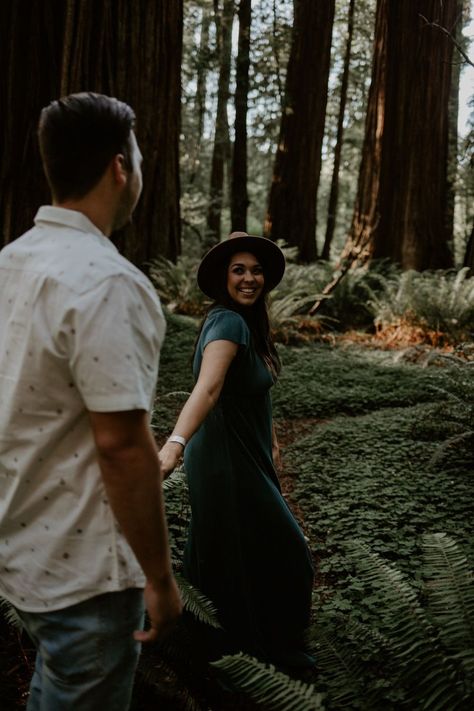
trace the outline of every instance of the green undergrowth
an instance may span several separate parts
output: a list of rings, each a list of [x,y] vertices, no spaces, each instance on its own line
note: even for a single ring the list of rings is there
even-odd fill
[[[198,321],[190,317],[176,316],[165,310],[167,325],[166,335],[160,358],[160,367],[156,401],[152,421],[152,425],[156,435],[162,439],[170,434],[180,410],[193,386],[194,381],[191,367],[192,355],[197,332]]]
[[[355,575],[347,548],[354,538],[364,543],[412,577],[415,584],[419,581],[421,573],[419,540],[424,533],[445,532],[474,552],[474,523],[472,498],[474,483],[472,472],[462,469],[446,472],[429,465],[440,442],[416,439],[414,432],[429,410],[429,404],[409,408],[386,409],[352,419],[339,417],[327,424],[317,426],[311,433],[288,449],[285,456],[299,476],[294,495],[304,510],[304,518],[319,564],[321,583],[317,588],[316,604],[327,613],[349,612],[360,621],[364,621],[377,603],[377,595],[368,591]]]
[[[392,353],[352,347],[336,347],[314,344],[302,347],[278,346],[284,369],[273,394],[274,414],[282,429],[291,421],[292,431],[298,433],[298,420],[302,421],[301,435],[284,451],[285,473],[293,476],[292,501],[299,506],[317,565],[317,581],[314,594],[314,639],[342,659],[352,645],[355,658],[362,662],[350,685],[359,702],[338,701],[328,667],[317,667],[316,692],[329,694],[326,708],[364,708],[413,709],[408,693],[396,684],[398,666],[391,667],[379,629],[384,629],[388,601],[386,584],[365,573],[360,562],[371,557],[364,550],[395,567],[408,582],[422,607],[426,604],[426,588],[423,569],[423,537],[443,532],[451,537],[472,561],[474,557],[474,467],[472,442],[474,425],[474,372],[471,365],[438,367],[396,363]],[[167,435],[193,383],[190,360],[197,329],[196,321],[169,315],[167,339],[163,350],[154,426],[159,436]],[[175,489],[167,503],[169,518],[177,545],[173,558],[178,558],[184,542],[182,526],[189,513]],[[369,701],[376,691],[377,702]],[[354,556],[354,543],[360,551]]]
[[[274,416],[288,418],[328,418],[337,415],[357,415],[388,407],[402,407],[440,400],[442,396],[437,389],[445,382],[445,374],[435,369],[424,369],[411,365],[397,365],[393,363],[393,355],[378,351],[362,350],[354,347],[336,349],[327,345],[314,344],[309,347],[280,347],[279,351],[283,364],[282,374],[273,392]]]
[[[386,624],[388,602],[386,584],[363,572],[361,564],[364,554],[353,555],[355,542],[399,570],[424,606],[427,600],[423,568],[423,536],[442,532],[449,535],[470,558],[474,561],[474,466],[472,442],[474,401],[474,372],[471,365],[442,368],[395,364],[392,354],[355,348],[337,349],[316,345],[310,347],[281,349],[284,370],[273,399],[277,418],[316,420],[285,452],[285,470],[294,476],[293,500],[299,505],[317,565],[317,583],[314,594],[314,626],[312,631],[317,657],[323,652],[331,662],[318,665],[317,690],[329,693],[326,708],[415,709],[407,690],[396,683],[400,663],[394,664],[378,631]],[[420,668],[417,653],[412,652],[413,669]],[[334,669],[347,670],[334,682]],[[349,690],[352,699],[349,703],[342,694]],[[347,659],[359,660],[353,670]],[[425,708],[442,708],[436,704]]]

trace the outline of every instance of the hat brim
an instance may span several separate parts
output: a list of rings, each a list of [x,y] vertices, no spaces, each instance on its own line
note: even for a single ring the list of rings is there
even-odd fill
[[[198,269],[197,278],[198,285],[202,292],[212,298],[218,298],[220,281],[219,276],[219,270],[225,266],[232,255],[238,252],[250,252],[257,257],[263,268],[265,284],[265,292],[272,291],[281,280],[285,271],[285,258],[281,249],[272,241],[263,237],[246,235],[228,239],[212,247],[203,258]]]

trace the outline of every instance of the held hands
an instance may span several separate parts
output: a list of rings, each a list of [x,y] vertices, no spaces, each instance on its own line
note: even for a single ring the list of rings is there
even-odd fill
[[[170,576],[166,581],[152,585],[151,581],[147,581],[144,591],[144,599],[151,625],[148,630],[138,631],[134,631],[134,639],[140,642],[147,643],[153,642],[167,634],[173,627],[182,611],[182,603],[179,590],[174,577]]]
[[[183,447],[181,444],[174,442],[166,442],[158,453],[158,456],[163,479],[164,479],[171,474],[178,464],[183,454]]]

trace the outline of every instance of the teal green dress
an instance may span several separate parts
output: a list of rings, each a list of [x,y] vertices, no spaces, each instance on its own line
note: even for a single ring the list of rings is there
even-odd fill
[[[261,357],[255,351],[248,326],[241,315],[223,307],[217,307],[208,314],[198,341],[193,367],[195,378],[199,373],[204,349],[212,340],[228,340],[239,344],[239,350],[227,373],[219,400],[186,447],[184,463],[188,481],[192,513],[184,560],[184,572],[187,579],[214,602],[224,631],[219,632],[203,626],[198,633],[211,658],[241,650],[280,665],[298,667],[311,665],[314,661],[305,651],[304,632],[309,622],[313,576],[311,557],[304,537],[282,494],[272,458],[272,415],[270,394],[273,378]]]

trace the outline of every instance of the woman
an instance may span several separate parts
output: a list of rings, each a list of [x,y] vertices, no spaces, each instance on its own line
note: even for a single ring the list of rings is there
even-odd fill
[[[187,579],[213,601],[217,608],[223,631],[202,630],[211,658],[241,650],[284,667],[310,666],[314,661],[304,650],[304,631],[309,621],[313,572],[310,555],[304,537],[282,495],[275,468],[279,463],[278,447],[272,421],[270,391],[280,369],[280,362],[270,334],[265,295],[278,284],[284,274],[285,262],[282,251],[271,240],[234,232],[230,238],[211,249],[202,260],[198,272],[198,285],[204,293],[214,299],[202,326],[196,345],[193,366],[196,384],[178,419],[172,435],[159,454],[164,477],[175,468],[183,452],[189,487],[192,515],[184,562],[184,571]]]

